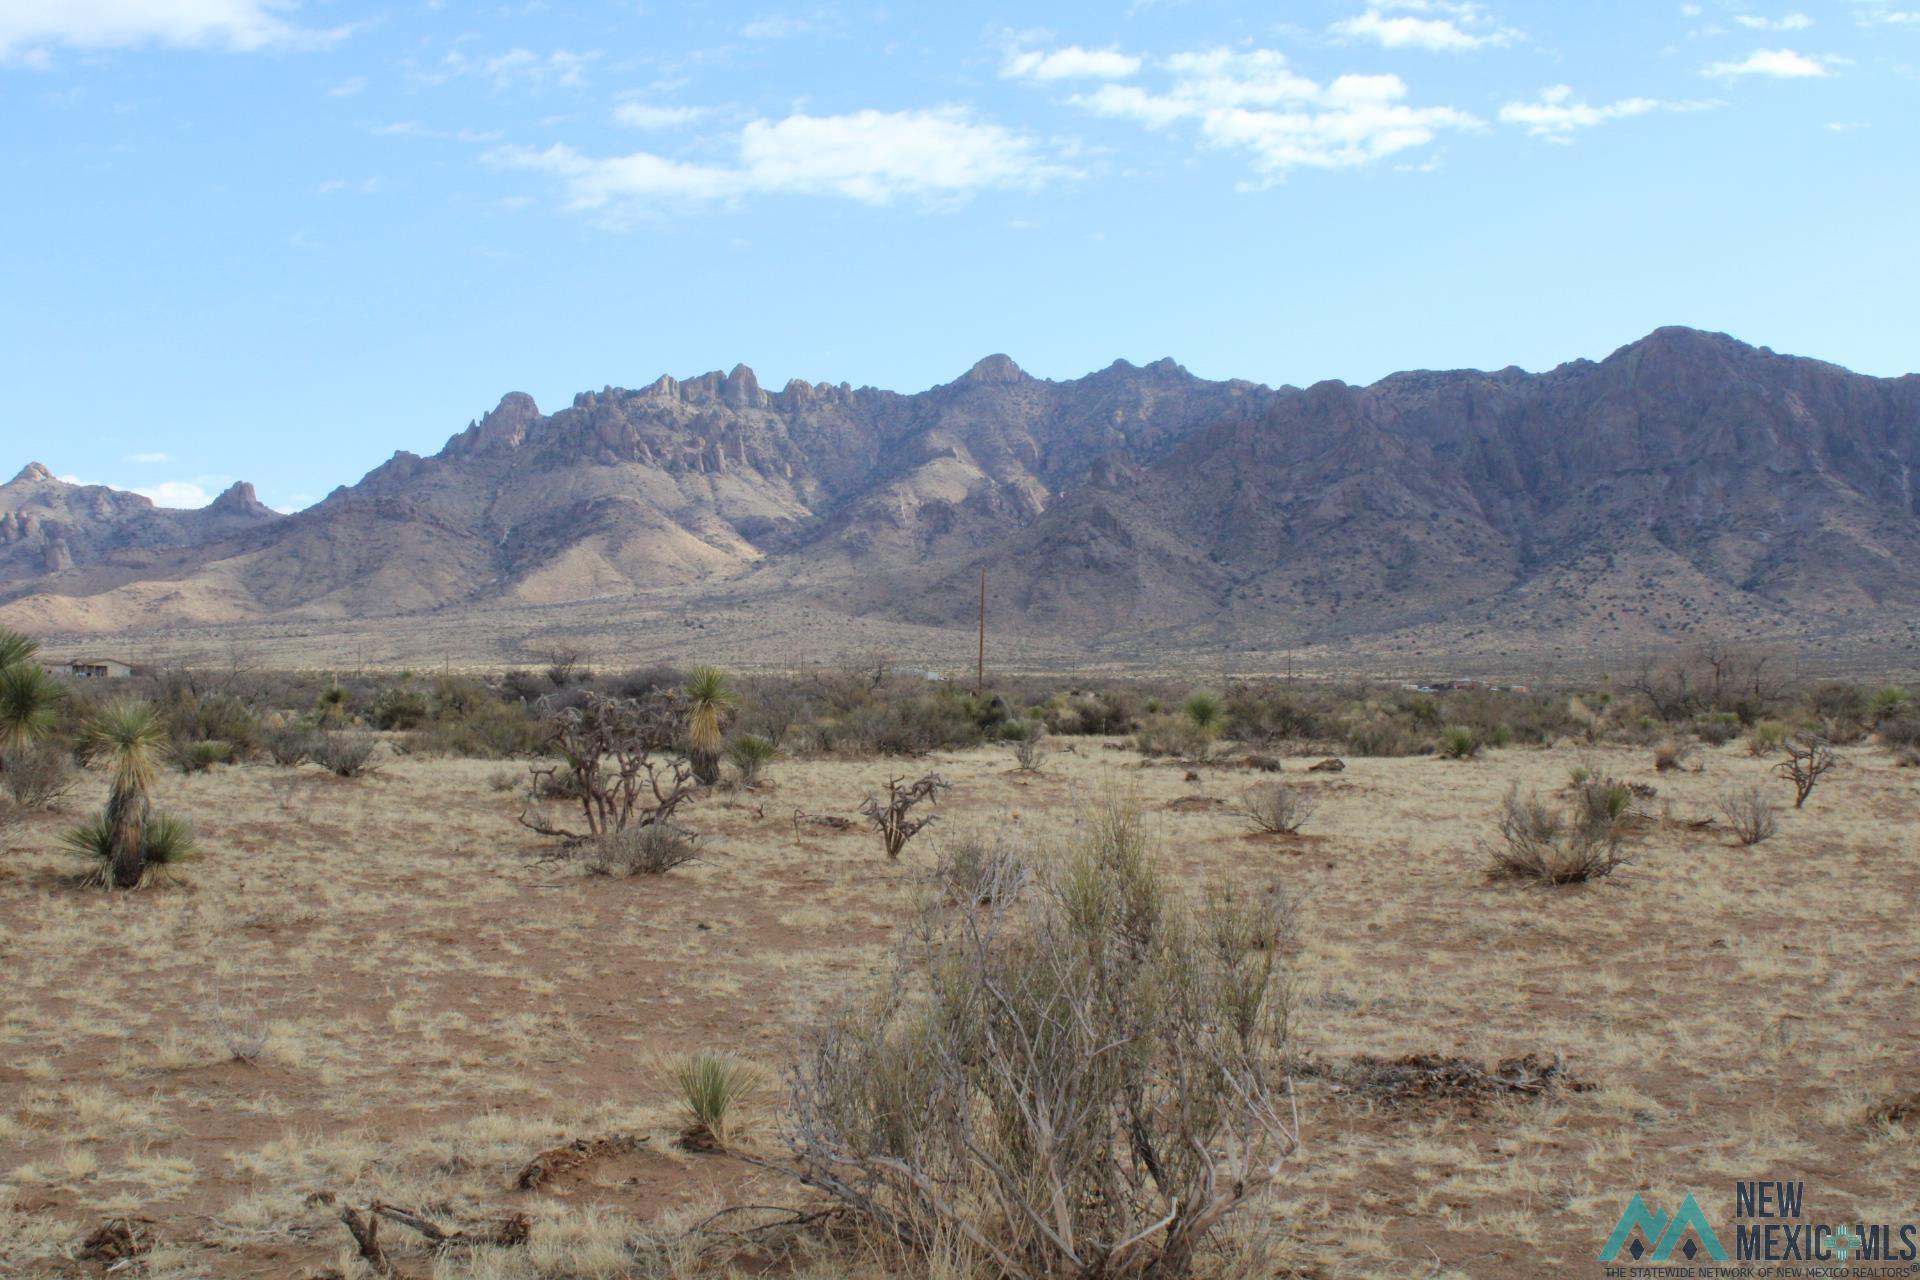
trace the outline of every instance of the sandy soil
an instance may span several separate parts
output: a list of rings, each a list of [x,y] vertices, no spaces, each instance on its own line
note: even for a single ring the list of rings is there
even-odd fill
[[[1628,1194],[1675,1199],[1691,1188],[1710,1215],[1729,1212],[1735,1177],[1799,1178],[1827,1220],[1920,1219],[1920,1145],[1874,1110],[1920,1089],[1918,776],[1873,749],[1854,749],[1772,841],[1746,849],[1707,819],[1728,787],[1762,782],[1791,794],[1738,744],[1704,754],[1702,772],[1655,774],[1650,752],[1620,748],[1509,749],[1472,762],[1356,759],[1340,774],[1285,773],[1321,801],[1300,836],[1256,836],[1232,810],[1251,773],[1146,761],[1116,743],[1079,739],[1028,777],[1002,748],[909,761],[778,761],[762,790],[707,795],[689,813],[709,857],[659,879],[600,879],[538,860],[545,845],[516,823],[518,765],[397,758],[368,780],[251,766],[162,781],[158,801],[195,821],[204,855],[179,886],[118,895],[80,889],[56,833],[105,792],[96,776],[57,814],[33,817],[0,862],[0,1274],[100,1275],[80,1244],[106,1218],[137,1216],[161,1245],[126,1273],[169,1277],[358,1275],[337,1205],[375,1198],[419,1209],[450,1227],[522,1211],[534,1220],[532,1247],[433,1258],[402,1229],[385,1237],[406,1274],[452,1278],[718,1274],[727,1258],[695,1255],[682,1228],[725,1203],[802,1204],[797,1187],[725,1156],[682,1153],[662,1057],[703,1046],[741,1051],[777,1073],[811,1009],[882,971],[900,912],[945,837],[984,826],[1058,841],[1090,800],[1115,790],[1138,797],[1187,885],[1279,870],[1303,896],[1297,1045],[1311,1064],[1430,1051],[1488,1062],[1528,1052],[1558,1055],[1585,1090],[1480,1102],[1391,1098],[1305,1070],[1298,1083],[1304,1144],[1277,1194],[1257,1206],[1282,1236],[1282,1274],[1321,1277],[1587,1275]],[[1658,788],[1630,865],[1602,884],[1551,889],[1488,882],[1481,845],[1508,786],[1559,790],[1575,765]],[[851,816],[867,788],[932,767],[956,785],[939,822],[890,865],[870,832],[838,832],[803,815]],[[539,1150],[616,1133],[638,1141],[527,1192],[513,1178]],[[746,1127],[747,1150],[778,1153],[775,1088]],[[843,1276],[867,1264],[829,1255],[787,1260],[788,1271]],[[662,1241],[642,1270],[622,1271],[628,1237]]]

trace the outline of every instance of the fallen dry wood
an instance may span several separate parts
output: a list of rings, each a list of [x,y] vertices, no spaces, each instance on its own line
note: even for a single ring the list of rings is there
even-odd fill
[[[599,1159],[632,1152],[648,1139],[624,1134],[574,1140],[561,1146],[543,1151],[534,1156],[516,1177],[514,1185],[518,1190],[534,1190],[554,1177]]]
[[[485,1246],[507,1247],[527,1244],[532,1222],[524,1213],[493,1221],[480,1228],[448,1231],[417,1213],[401,1207],[372,1201],[364,1209],[342,1208],[341,1220],[353,1237],[360,1256],[378,1274],[391,1276],[396,1273],[379,1242],[379,1223],[383,1218],[411,1228],[423,1236],[435,1252],[454,1247]]]
[[[350,1206],[342,1209],[341,1220],[353,1237],[359,1255],[377,1274],[391,1276],[393,1269],[378,1241],[378,1217],[371,1211],[359,1211]]]

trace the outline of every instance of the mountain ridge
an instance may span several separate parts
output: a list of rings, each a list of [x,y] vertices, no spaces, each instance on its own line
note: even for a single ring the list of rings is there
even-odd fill
[[[1502,632],[1545,648],[1680,640],[1709,631],[1831,634],[1861,645],[1910,642],[1920,594],[1920,374],[1885,379],[1672,325],[1609,353],[1544,370],[1405,370],[1361,386],[1332,379],[1300,387],[1197,378],[1171,359],[1109,366],[1064,382],[1032,377],[1003,353],[986,356],[954,380],[914,394],[797,379],[768,392],[748,367],[579,394],[553,414],[514,391],[428,456],[402,451],[304,512],[278,517],[238,484],[200,513],[167,513],[135,495],[68,494],[43,466],[0,487],[0,621],[70,634],[388,618],[522,607],[650,616],[669,606],[780,610],[933,636],[967,625],[976,575],[988,572],[1004,627],[1087,653],[1262,651],[1344,643],[1415,649]],[[505,653],[527,639],[502,635],[487,643]]]

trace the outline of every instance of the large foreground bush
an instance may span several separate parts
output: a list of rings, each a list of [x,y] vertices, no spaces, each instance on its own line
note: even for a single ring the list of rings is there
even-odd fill
[[[1080,845],[1024,878],[997,876],[1005,892],[932,893],[883,993],[839,1009],[813,1037],[793,1073],[790,1146],[799,1174],[911,1254],[959,1254],[981,1273],[1026,1278],[1184,1277],[1230,1213],[1274,1179],[1296,1142],[1279,1070],[1288,1010],[1280,949],[1287,929],[1287,901],[1273,888],[1216,898],[1205,910],[1186,906],[1163,878],[1137,812],[1113,805],[1091,815]]]

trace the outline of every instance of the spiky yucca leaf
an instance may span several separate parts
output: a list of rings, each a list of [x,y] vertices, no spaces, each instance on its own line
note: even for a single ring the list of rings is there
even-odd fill
[[[156,812],[148,817],[144,830],[143,846],[144,854],[142,886],[169,877],[171,869],[197,858],[194,836],[190,824],[172,813]],[[113,834],[111,823],[105,813],[96,813],[61,835],[60,843],[63,848],[88,860],[92,865],[85,878],[89,884],[103,886],[112,884]]]
[[[58,684],[37,665],[25,660],[10,663],[0,660],[0,750],[15,750],[26,747],[46,736],[55,727],[62,691]],[[0,649],[11,633],[0,632]]]
[[[694,669],[684,690],[689,704],[688,743],[693,751],[708,755],[716,755],[721,749],[723,716],[726,711],[737,705],[737,698],[724,671],[711,665],[702,665]]]
[[[688,1137],[693,1140],[710,1140],[714,1146],[724,1148],[739,1111],[757,1092],[763,1079],[760,1069],[747,1059],[730,1052],[703,1050],[674,1059],[670,1071],[688,1121]]]
[[[110,703],[91,718],[83,729],[83,742],[94,755],[105,759],[112,771],[111,785],[116,792],[143,793],[153,786],[161,759],[166,754],[168,737],[165,722],[153,705],[138,698],[123,698]]]
[[[30,663],[38,650],[37,642],[22,634],[6,628],[0,628],[0,669]]]

